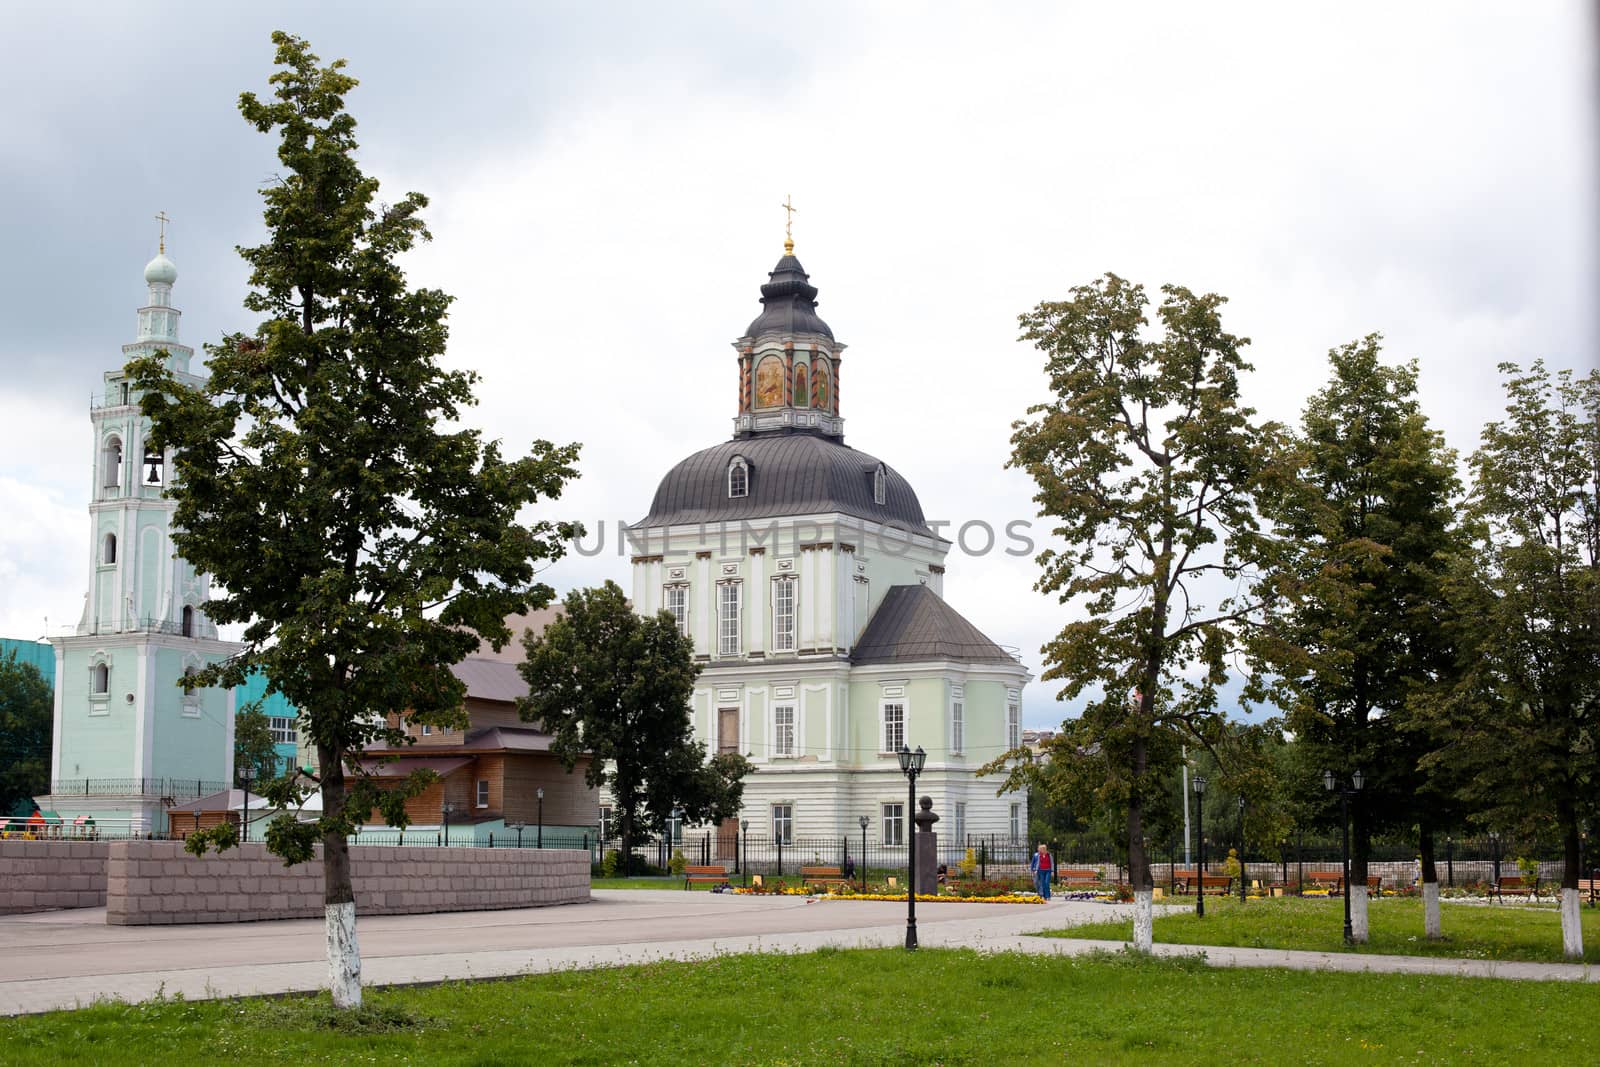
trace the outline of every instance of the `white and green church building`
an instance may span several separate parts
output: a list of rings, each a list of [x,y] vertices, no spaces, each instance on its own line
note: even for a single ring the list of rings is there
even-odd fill
[[[976,777],[977,768],[1020,744],[1021,689],[1031,677],[1017,657],[988,638],[943,599],[949,543],[928,526],[914,489],[892,466],[845,443],[839,384],[845,348],[816,312],[817,291],[787,242],[784,254],[761,289],[762,311],[734,344],[739,401],[731,438],[684,458],[661,481],[647,516],[630,528],[634,605],[645,614],[668,610],[693,640],[702,671],[693,694],[694,732],[712,750],[745,753],[757,769],[745,782],[743,817],[751,832],[789,841],[820,837],[857,839],[865,815],[873,844],[900,845],[910,831],[906,782],[895,754],[902,744],[928,752],[917,792],[932,798],[944,839],[978,835],[1020,838],[1027,833],[1026,797],[996,794],[997,779]]]
[[[124,822],[135,832],[164,830],[164,799],[193,798],[231,785],[235,698],[232,689],[200,689],[186,695],[178,684],[182,675],[233,654],[240,646],[220,639],[204,608],[209,597],[209,581],[175,553],[172,538],[174,504],[163,495],[171,470],[168,456],[149,445],[149,426],[120,367],[129,359],[160,351],[179,379],[195,386],[204,380],[190,371],[193,349],[179,342],[180,311],[171,304],[177,270],[163,251],[144,268],[148,303],[138,310],[137,339],[122,346],[122,360],[103,375],[103,392],[91,399],[88,583],[81,618],[70,634],[53,638],[56,661],[51,795],[35,799],[70,823],[85,815],[108,827]]]

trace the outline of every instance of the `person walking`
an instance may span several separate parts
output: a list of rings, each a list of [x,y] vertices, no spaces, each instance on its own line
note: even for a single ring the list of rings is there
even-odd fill
[[[1053,871],[1053,860],[1045,843],[1040,843],[1035,854],[1030,858],[1030,870],[1033,872],[1037,894],[1042,898],[1048,900],[1051,896],[1051,879]]]

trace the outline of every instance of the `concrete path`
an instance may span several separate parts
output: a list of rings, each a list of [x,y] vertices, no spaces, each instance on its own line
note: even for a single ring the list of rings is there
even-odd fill
[[[367,984],[410,984],[752,952],[803,952],[823,947],[889,947],[905,943],[905,908],[892,902],[809,901],[796,897],[751,897],[694,892],[600,890],[589,903],[537,909],[361,918],[358,929]],[[292,920],[232,925],[120,927],[105,926],[103,908],[0,918],[0,1014],[19,1014],[74,1007],[105,998],[139,1001],[162,994],[192,999],[314,990],[326,986],[322,921]],[[1057,902],[1047,905],[928,904],[917,909],[921,945],[1068,955],[1122,948],[1121,943],[1029,937],[1032,931],[1122,917],[1125,908],[1082,902]],[[1550,980],[1600,981],[1600,967],[1407,957],[1157,945],[1161,955],[1203,955],[1212,965],[1441,974]]]

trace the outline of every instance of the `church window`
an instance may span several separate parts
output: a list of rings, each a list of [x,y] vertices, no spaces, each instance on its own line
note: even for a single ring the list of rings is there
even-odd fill
[[[792,844],[794,839],[793,834],[793,804],[772,804],[772,834],[774,841],[784,844]]]
[[[966,833],[966,802],[957,800],[954,804],[954,839],[958,844],[965,841]]]
[[[109,665],[103,662],[95,665],[92,672],[92,694],[104,696],[109,693]]]
[[[182,714],[187,717],[199,717],[201,713],[199,693],[194,689],[185,684],[182,706]],[[192,665],[185,667],[183,674],[185,680],[192,679],[197,673],[197,668]]]
[[[807,407],[809,394],[809,387],[808,372],[806,364],[802,363],[796,365],[794,371],[794,407]]]
[[[1020,840],[1022,835],[1021,816],[1021,803],[1011,803],[1009,809],[1009,834],[1012,841]]]
[[[108,565],[117,563],[117,539],[115,533],[108,533],[104,536],[101,562]]]
[[[785,391],[785,371],[783,362],[777,355],[770,355],[763,358],[757,366],[755,381],[755,403],[757,408],[778,407],[784,406],[786,400]]]
[[[743,457],[737,456],[730,462],[728,470],[728,498],[741,498],[748,496],[749,482],[749,473],[747,461]]]
[[[904,805],[900,803],[886,803],[882,805],[881,840],[884,845],[904,845]]]
[[[886,491],[887,485],[886,468],[881,464],[875,469],[873,484],[874,502],[879,505],[884,505],[886,501]]]
[[[790,652],[795,650],[796,592],[796,580],[790,577],[776,579],[773,583],[772,652]]]
[[[164,460],[162,452],[158,449],[147,446],[145,450],[142,481],[146,485],[160,485],[163,481]]]
[[[1011,703],[1007,705],[1007,749],[1017,749],[1021,743],[1020,720],[1020,712],[1019,705]]]
[[[725,582],[718,585],[718,654],[724,656],[737,656],[740,652],[740,582]]]
[[[812,374],[813,378],[812,390],[813,406],[822,411],[831,411],[830,386],[830,376],[826,362],[818,361],[813,368]]]
[[[688,611],[687,586],[680,584],[666,586],[664,590],[666,609],[672,616],[680,634],[688,635]]]
[[[951,717],[951,752],[959,753],[964,750],[964,703],[962,699],[957,699],[952,702]]]
[[[894,754],[905,744],[905,706],[903,702],[885,702],[882,706],[882,752]]]
[[[773,755],[780,757],[792,757],[796,755],[796,734],[795,707],[791,705],[778,705],[774,709]]]
[[[269,717],[269,730],[274,744],[285,745],[297,745],[298,741],[297,721],[294,717],[278,716]]]
[[[112,436],[107,439],[102,454],[102,487],[109,489],[118,489],[122,484],[122,444],[119,438]]]
[[[186,605],[182,610],[181,617],[181,635],[184,637],[194,637],[194,607]]]

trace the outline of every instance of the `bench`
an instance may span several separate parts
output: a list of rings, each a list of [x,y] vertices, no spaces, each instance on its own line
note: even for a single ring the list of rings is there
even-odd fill
[[[1577,887],[1581,896],[1586,895],[1591,906],[1595,905],[1600,898],[1600,878],[1592,878],[1590,879],[1579,879]]]
[[[852,880],[844,877],[841,866],[801,866],[800,871],[800,878],[803,885],[852,885]]]
[[[1061,885],[1067,887],[1098,886],[1103,880],[1101,874],[1093,869],[1064,869],[1056,870],[1055,875],[1056,882]]]
[[[687,890],[692,884],[701,883],[721,884],[728,881],[728,870],[726,866],[716,865],[694,866],[685,866],[685,880],[684,889]]]
[[[1521,876],[1505,876],[1498,879],[1489,891],[1489,898],[1503,900],[1507,893],[1517,896],[1524,896],[1530,900],[1534,899],[1537,895],[1538,878],[1534,879],[1531,884]]]
[[[1174,882],[1176,894],[1186,895],[1198,888],[1199,892],[1217,895],[1226,894],[1232,882],[1231,876],[1206,873],[1203,877],[1194,871],[1174,871]]]
[[[1326,888],[1333,894],[1342,894],[1344,890],[1344,880],[1341,872],[1307,871],[1306,879],[1313,887]],[[1367,888],[1377,895],[1381,895],[1382,889],[1382,878],[1378,875],[1369,875],[1366,880]]]

